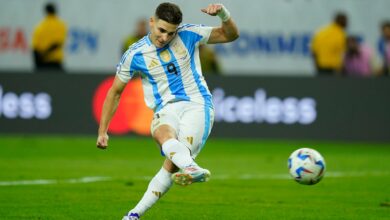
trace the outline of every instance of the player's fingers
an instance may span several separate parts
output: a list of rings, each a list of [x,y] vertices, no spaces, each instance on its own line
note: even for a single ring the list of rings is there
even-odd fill
[[[107,147],[108,146],[98,145],[96,146],[100,149],[106,149]]]
[[[108,145],[107,140],[108,139],[102,138],[98,138],[97,144],[96,144],[98,148],[102,149],[106,149]]]
[[[210,5],[209,12],[210,14],[214,14],[215,13],[215,9],[214,5]]]
[[[221,11],[221,5],[215,4],[211,4],[209,5],[205,8],[201,9],[201,11],[210,15],[214,15],[212,16],[216,15],[219,11],[220,9]]]
[[[207,14],[210,14],[210,9],[212,5],[211,4],[209,5],[205,8],[201,9],[202,11],[203,12]]]
[[[205,13],[210,15],[210,11],[209,8],[204,8],[206,9],[201,9],[201,11]]]
[[[212,10],[212,14],[216,14],[217,12],[218,6],[214,4],[213,6],[212,4],[211,12]]]
[[[215,12],[216,6],[215,4],[211,4],[210,6],[209,4],[210,12]]]
[[[209,6],[209,14],[214,15],[215,15],[221,10],[222,6],[218,4],[213,4]]]
[[[216,3],[215,8],[217,14],[222,8],[222,5],[218,4],[217,5]]]
[[[98,142],[97,145],[98,148],[102,149],[106,149],[107,147],[107,143]]]

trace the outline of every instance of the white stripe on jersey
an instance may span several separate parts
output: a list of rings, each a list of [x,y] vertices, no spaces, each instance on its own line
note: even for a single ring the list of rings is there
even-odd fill
[[[212,107],[211,96],[206,83],[202,75],[200,63],[198,46],[207,42],[212,29],[211,27],[207,27],[200,25],[186,24],[178,28],[177,34],[168,45],[162,48],[156,48],[151,42],[148,36],[133,44],[123,56],[117,67],[117,76],[124,82],[128,82],[133,76],[136,73],[140,74],[142,78],[145,101],[147,106],[157,112],[168,103],[183,100],[191,101]]]

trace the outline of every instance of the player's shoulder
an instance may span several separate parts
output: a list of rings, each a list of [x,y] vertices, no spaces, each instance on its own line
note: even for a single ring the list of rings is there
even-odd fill
[[[137,41],[131,45],[129,47],[127,51],[125,52],[128,53],[134,54],[140,52],[141,52],[141,51],[149,46],[147,36],[144,36],[144,37]]]
[[[149,47],[147,36],[145,36],[136,42],[129,46],[129,47],[126,51],[122,56],[120,63],[129,62],[129,60],[131,61],[135,57],[139,57],[139,55],[142,55],[143,50],[144,50]]]
[[[183,24],[178,27],[178,32],[187,31],[193,31],[199,28],[204,27],[205,27],[204,25],[200,24]]]

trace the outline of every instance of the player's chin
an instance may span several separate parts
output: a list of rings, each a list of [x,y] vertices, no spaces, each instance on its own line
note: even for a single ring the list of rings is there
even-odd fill
[[[170,38],[170,40],[162,41],[157,40],[157,43],[159,47],[163,47],[169,44],[171,40]]]
[[[167,44],[165,43],[158,42],[158,43],[157,47],[161,48],[165,46]]]

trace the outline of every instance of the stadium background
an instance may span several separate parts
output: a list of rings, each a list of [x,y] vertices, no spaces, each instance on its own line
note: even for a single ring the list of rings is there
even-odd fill
[[[312,35],[317,29],[330,21],[337,10],[345,11],[348,15],[350,20],[349,32],[359,36],[367,42],[372,48],[377,48],[380,37],[379,24],[388,17],[389,1],[385,0],[366,1],[362,0],[326,0],[278,0],[274,1],[262,0],[251,0],[243,2],[231,0],[225,0],[221,2],[228,5],[240,29],[241,36],[237,41],[231,44],[216,47],[225,74],[234,75],[250,74],[255,75],[261,74],[272,75],[313,75],[314,71],[310,57],[308,44]],[[148,18],[154,10],[156,4],[162,1],[146,0],[142,2],[131,0],[99,1],[89,0],[69,0],[67,1],[57,1],[60,15],[67,23],[69,28],[69,33],[67,45],[66,68],[69,72],[112,73],[121,55],[121,44],[127,35],[133,32],[137,20],[141,18]],[[13,1],[1,0],[0,17],[1,42],[0,47],[0,69],[22,70],[31,72],[33,68],[31,56],[28,49],[31,41],[31,35],[34,27],[43,16],[42,7],[46,1],[42,0],[27,1],[19,0]],[[199,10],[210,1],[183,1],[174,1],[181,5],[184,15],[183,23],[200,23],[208,25],[218,25],[219,21],[204,15]],[[23,42],[19,44],[14,43],[18,40]]]
[[[346,10],[350,20],[349,32],[359,35],[376,50],[380,40],[379,23],[389,17],[390,0],[326,0],[262,0],[246,1],[222,0],[232,13],[241,32],[239,40],[233,43],[215,47],[222,64],[223,76],[205,76],[213,93],[216,107],[216,119],[210,140],[199,158],[200,162],[212,170],[216,178],[207,186],[172,190],[167,197],[148,214],[144,219],[195,219],[185,213],[194,211],[192,204],[199,206],[202,213],[197,219],[312,219],[313,215],[318,219],[387,219],[389,215],[390,153],[390,80],[386,78],[315,77],[308,45],[314,31],[330,21],[335,11]],[[38,74],[33,71],[30,43],[33,27],[43,16],[42,8],[46,1],[0,0],[0,168],[0,215],[2,219],[118,219],[143,193],[148,177],[154,174],[162,159],[149,136],[149,122],[152,114],[143,106],[139,82],[135,81],[127,88],[111,127],[111,150],[104,155],[94,148],[101,104],[110,83],[120,56],[121,44],[126,35],[133,32],[136,19],[149,16],[160,1],[111,0],[56,1],[60,17],[67,22],[69,30],[65,60],[66,74]],[[324,180],[313,188],[302,188],[288,179],[286,165],[287,156],[298,147],[313,147],[323,153],[328,164],[328,173]],[[183,1],[174,1],[182,7],[185,22],[218,25],[220,20],[203,15],[200,11],[209,1]],[[176,208],[183,192],[192,198],[192,202],[181,202],[189,206],[179,208],[184,212],[178,215]],[[105,178],[88,181],[89,176]],[[112,206],[106,207],[105,201],[110,201]],[[196,196],[207,194],[202,200]]]

